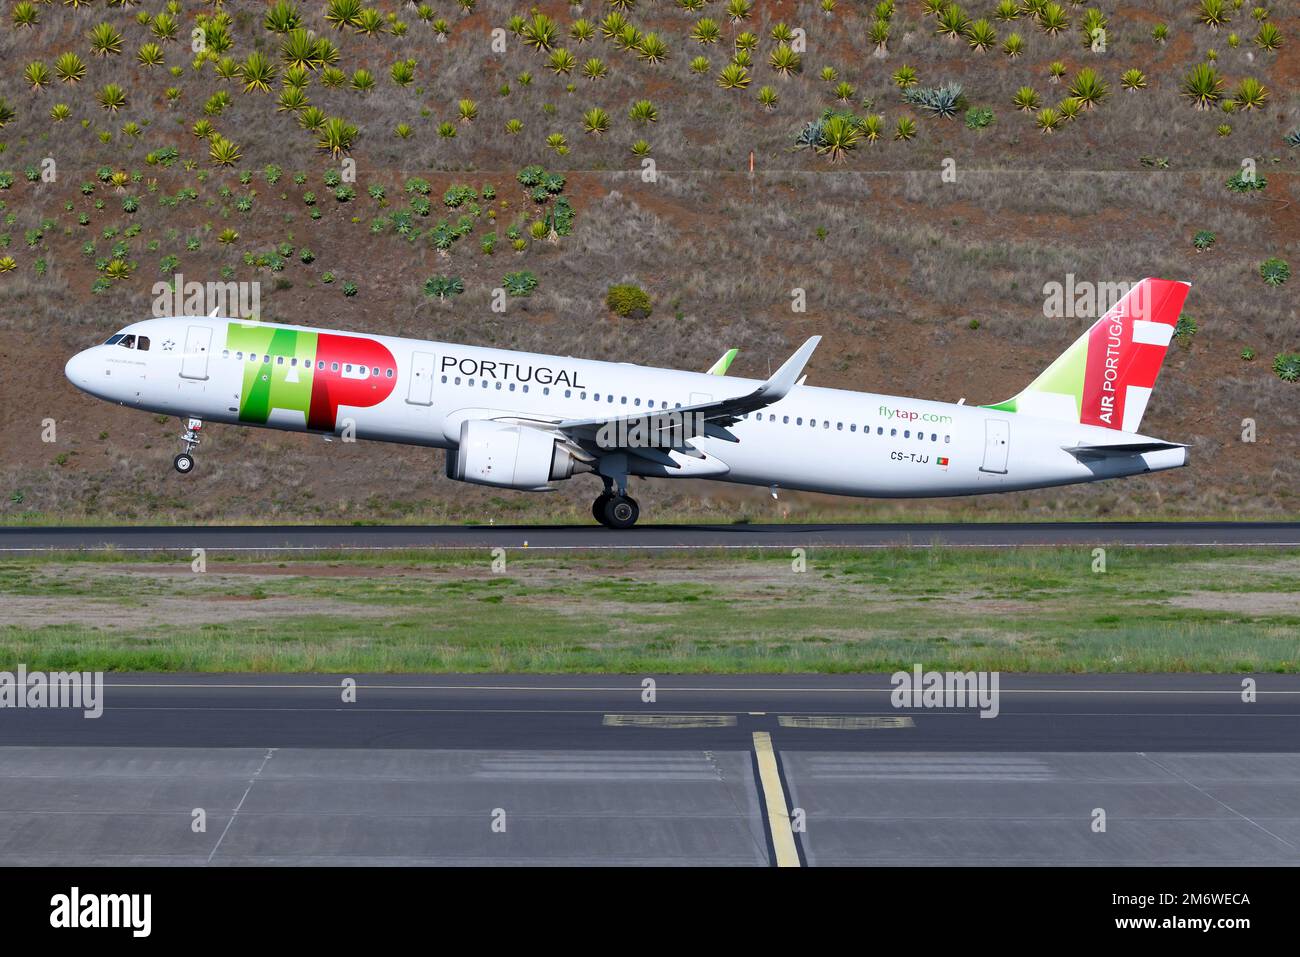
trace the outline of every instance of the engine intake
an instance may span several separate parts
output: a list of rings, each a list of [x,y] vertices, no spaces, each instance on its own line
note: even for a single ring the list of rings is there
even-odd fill
[[[575,457],[567,446],[551,434],[529,426],[477,419],[464,421],[461,425],[458,448],[446,454],[446,474],[448,478],[469,483],[526,490],[546,490],[550,481],[570,478],[576,471],[587,471],[591,467]]]

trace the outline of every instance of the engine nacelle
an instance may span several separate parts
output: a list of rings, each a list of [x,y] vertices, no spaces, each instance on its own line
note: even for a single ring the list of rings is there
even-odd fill
[[[574,457],[569,449],[551,434],[532,427],[478,419],[464,421],[461,425],[458,448],[446,454],[446,474],[449,478],[470,483],[526,490],[547,490],[549,481],[567,479],[577,470],[588,470],[589,466]]]

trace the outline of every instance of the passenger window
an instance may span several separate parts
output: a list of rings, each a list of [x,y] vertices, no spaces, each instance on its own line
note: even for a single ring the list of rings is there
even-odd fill
[[[509,391],[515,391],[516,389],[516,384],[514,383],[510,383],[509,387]],[[500,387],[500,383],[498,383],[498,388]]]
[[[323,360],[318,360],[317,369],[321,371],[325,370],[326,365]]]
[[[278,356],[277,359],[277,365],[283,365],[284,363],[284,356]]]
[[[798,425],[802,425],[803,421],[802,417],[797,417],[796,420],[796,424]]]
[[[441,382],[445,384],[448,380],[448,377],[444,374],[441,378]]]
[[[937,434],[936,434],[931,433],[931,441],[933,442],[937,441]]]
[[[904,439],[905,438],[910,438],[910,430],[905,430],[903,434]]]
[[[380,371],[379,367],[372,367],[372,375],[377,377],[380,375]]]
[[[352,364],[346,364],[344,368],[344,372],[350,373],[354,370]]]
[[[564,395],[565,398],[570,398],[571,396],[571,391],[570,389],[566,389]]]
[[[262,360],[263,364],[270,364],[271,358],[272,357],[268,354],[262,356]]]
[[[150,339],[144,336],[140,336],[137,341],[137,349],[141,351],[148,351],[150,347]]]
[[[782,420],[783,424],[789,424],[789,417],[787,414],[785,417],[784,415]]]
[[[877,435],[883,435],[883,427],[881,427],[877,426]]]
[[[838,422],[840,423],[837,423],[837,431],[841,431],[843,430],[843,426],[842,422]]]
[[[331,362],[331,371],[335,372],[339,372],[339,362]]]
[[[627,398],[628,397],[625,396],[621,397],[620,404],[626,405],[627,403]]]
[[[899,431],[895,428],[891,428],[890,432],[890,436],[892,437],[896,437],[897,435],[897,431]]]
[[[240,351],[236,353],[236,359],[243,362],[244,354]]]
[[[394,370],[390,368],[386,370],[386,378],[390,379],[394,377]]]
[[[950,435],[945,435],[944,440],[945,444],[950,444]]]

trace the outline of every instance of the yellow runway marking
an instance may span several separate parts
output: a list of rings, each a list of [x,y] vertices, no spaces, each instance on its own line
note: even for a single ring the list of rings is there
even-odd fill
[[[913,718],[905,716],[787,716],[783,715],[778,717],[779,725],[783,727],[809,729],[866,730],[914,727]]]
[[[772,746],[770,734],[765,732],[755,732],[753,736],[761,784],[778,867],[799,867],[800,863],[790,820],[786,796],[780,780],[775,753]]]
[[[735,726],[737,722],[735,715],[641,714],[605,714],[601,724],[606,726],[619,727],[689,728],[714,728]]]

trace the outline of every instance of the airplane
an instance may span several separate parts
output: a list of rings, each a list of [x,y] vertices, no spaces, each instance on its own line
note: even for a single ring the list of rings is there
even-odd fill
[[[185,426],[174,469],[189,474],[204,425],[216,422],[445,449],[447,476],[460,482],[539,492],[579,474],[592,473],[604,484],[592,507],[593,518],[607,527],[626,530],[638,520],[640,508],[627,491],[629,476],[708,479],[755,486],[879,498],[961,496],[1075,484],[1176,468],[1187,464],[1187,445],[1142,435],[1140,423],[1190,285],[1148,277],[1139,282],[1025,389],[1001,403],[973,406],[804,385],[803,370],[821,338],[813,335],[766,380],[217,317],[175,316],[135,322],[66,362],[66,378],[91,396],[153,413],[177,415]]]

